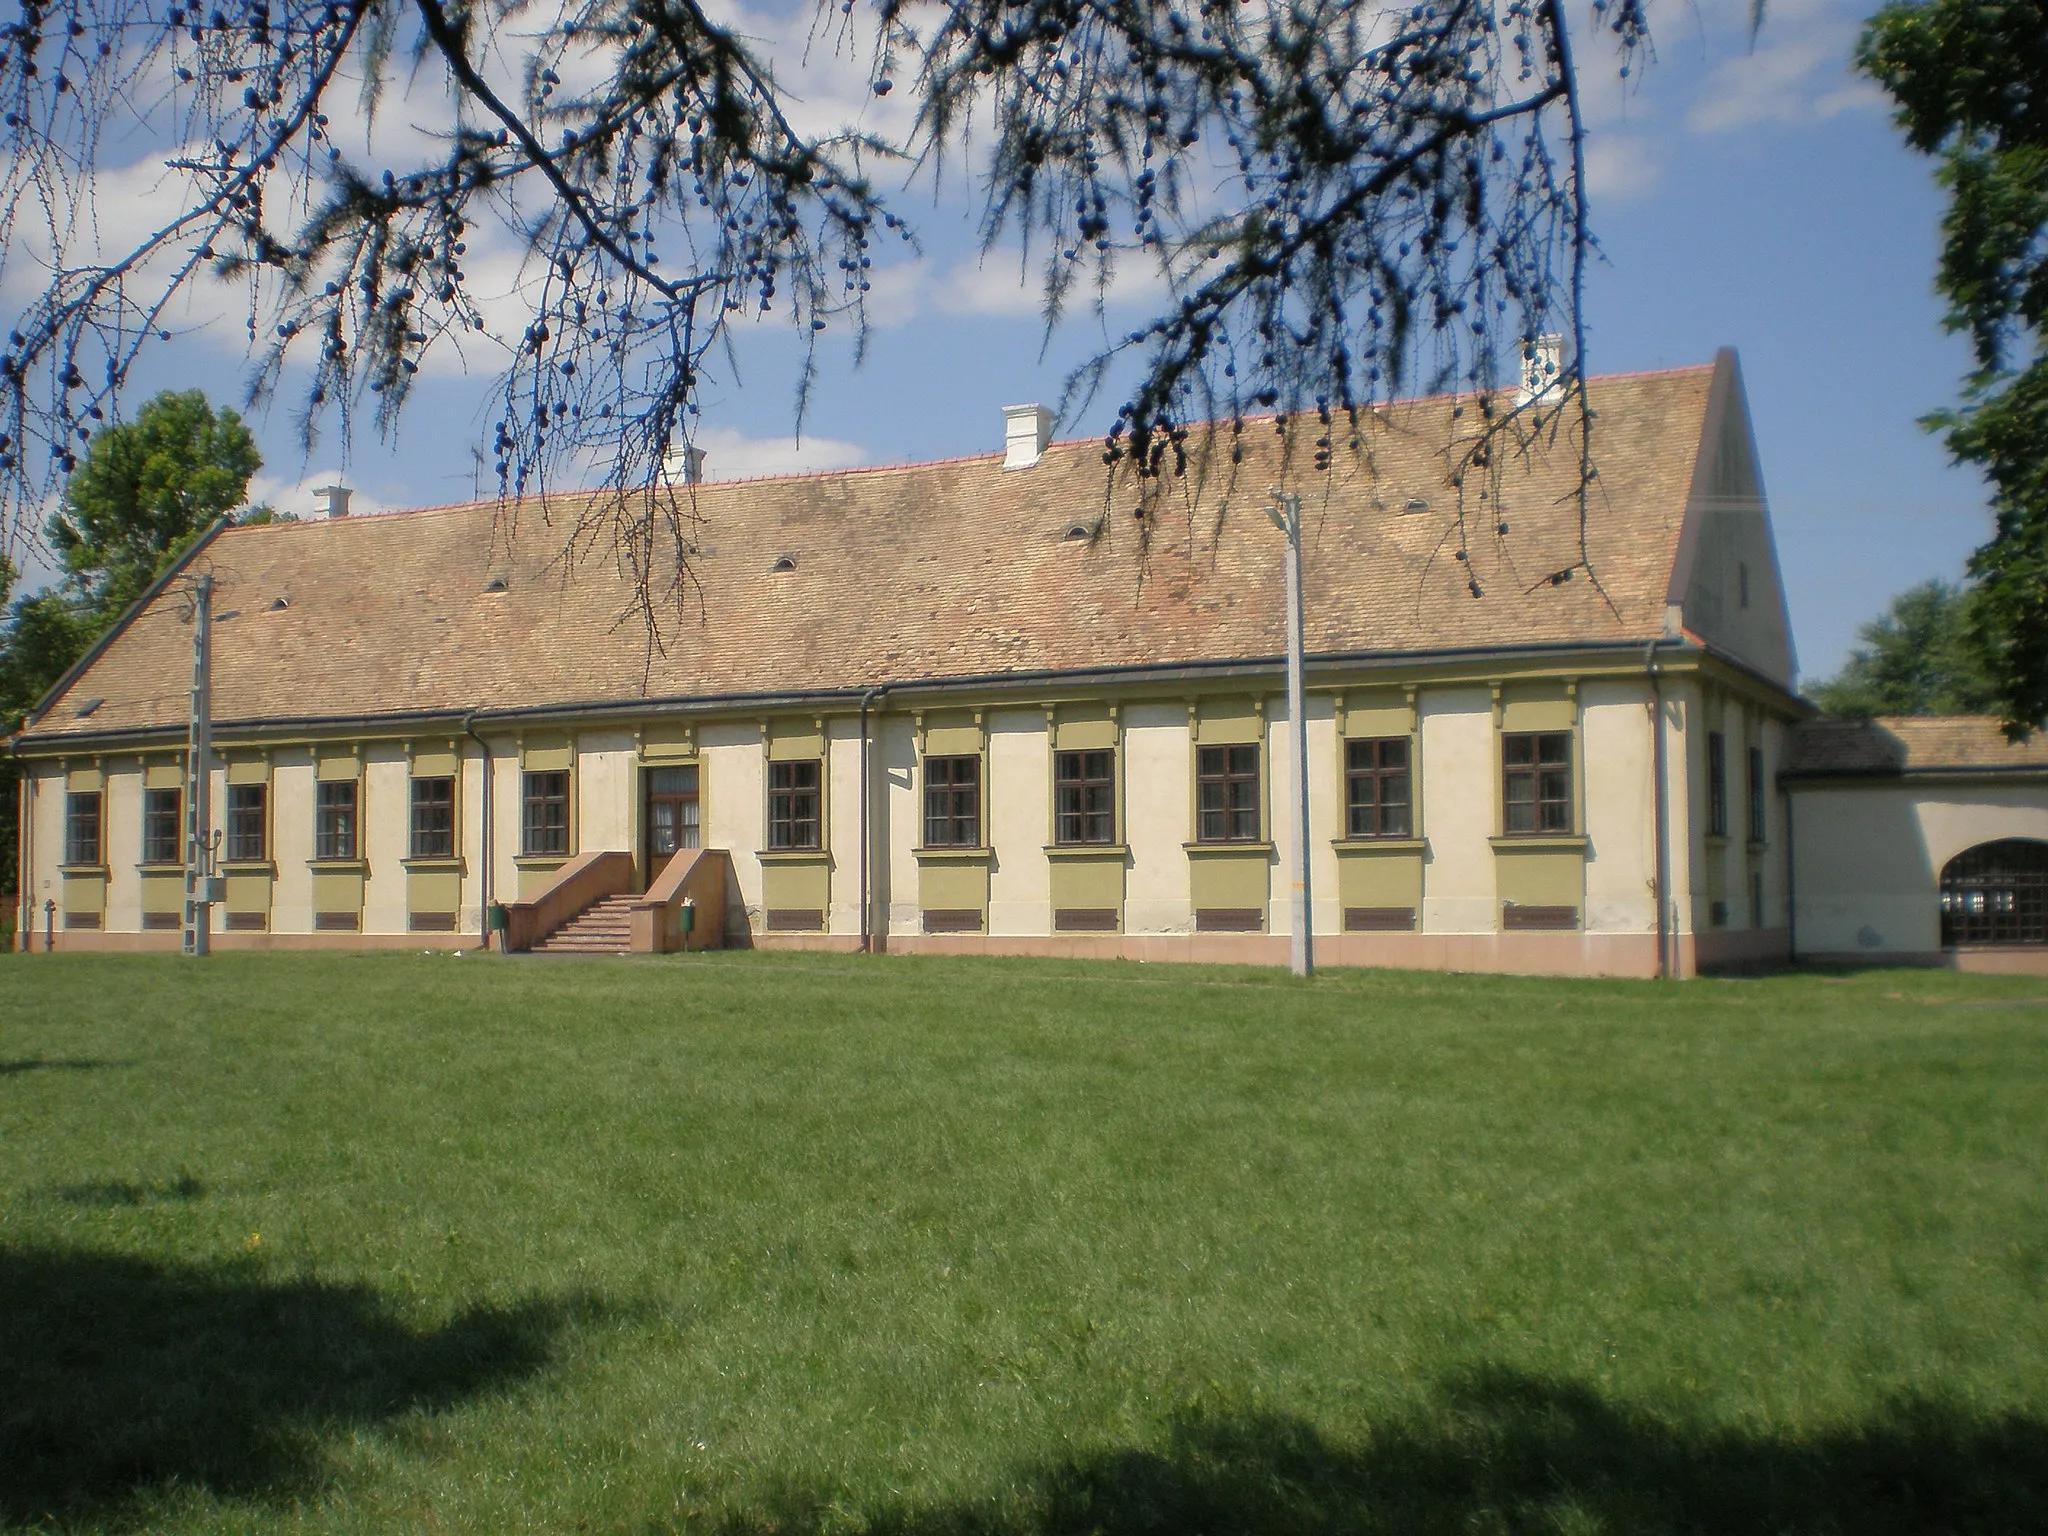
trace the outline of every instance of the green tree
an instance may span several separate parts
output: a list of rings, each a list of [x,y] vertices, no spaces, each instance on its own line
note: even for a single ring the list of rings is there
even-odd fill
[[[1948,195],[1937,284],[1949,303],[1947,327],[1969,335],[1974,361],[1959,407],[1927,417],[1958,461],[1979,466],[1991,485],[1997,531],[1970,562],[1976,593],[1968,620],[1982,643],[1996,691],[1992,703],[2016,737],[2048,722],[2048,0],[1901,0],[1872,18],[1859,44],[1857,62],[1898,104],[1896,119],[1914,149],[1940,159],[1938,179]]]
[[[69,585],[96,633],[118,617],[208,525],[245,502],[249,480],[263,464],[251,434],[234,411],[214,412],[202,392],[163,392],[146,403],[133,421],[97,433],[64,490],[63,508],[49,521],[48,538],[63,560]]]
[[[1979,594],[1932,579],[1895,596],[1885,614],[1859,628],[1860,644],[1837,675],[1806,689],[1829,715],[1852,718],[1886,715],[1967,714],[1994,711],[2000,696],[1975,624]]]

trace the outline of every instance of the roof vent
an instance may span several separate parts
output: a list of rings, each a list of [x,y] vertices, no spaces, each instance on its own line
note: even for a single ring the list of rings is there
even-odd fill
[[[288,610],[292,604],[288,595],[279,595],[269,606],[269,611],[274,612]]]
[[[87,700],[79,706],[75,713],[75,718],[82,719],[88,718],[98,711],[105,702],[104,698],[96,697]]]
[[[483,590],[486,594],[501,594],[509,591],[509,582],[506,576],[501,574],[492,576],[486,583]]]
[[[314,494],[319,500],[318,505],[319,515],[326,519],[342,519],[348,516],[352,491],[341,484],[337,483],[332,485],[315,489]]]
[[[1034,403],[1004,407],[1005,429],[1005,471],[1032,467],[1040,460],[1049,444],[1054,417],[1049,409]]]
[[[1524,342],[1522,353],[1522,382],[1517,396],[1518,404],[1524,406],[1534,403],[1551,403],[1559,398],[1562,390],[1563,355],[1563,337],[1552,332]]]
[[[783,573],[792,572],[797,569],[797,562],[794,556],[784,555],[775,559],[770,568],[770,573]]]
[[[1103,520],[1099,518],[1091,522],[1076,522],[1069,526],[1062,537],[1065,542],[1092,542],[1102,532]]]
[[[1409,515],[1426,513],[1431,510],[1431,502],[1425,498],[1416,497],[1408,499],[1403,508],[1404,515]]]

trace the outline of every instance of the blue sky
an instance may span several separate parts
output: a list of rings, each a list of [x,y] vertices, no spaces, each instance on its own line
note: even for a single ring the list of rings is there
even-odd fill
[[[1848,60],[1867,3],[1775,0],[1754,51],[1748,43],[1748,0],[1651,1],[1657,57],[1625,91],[1596,46],[1581,58],[1593,90],[1593,209],[1606,256],[1590,282],[1589,363],[1596,374],[1706,362],[1722,344],[1741,351],[1804,677],[1827,675],[1894,592],[1932,575],[1956,579],[1968,554],[1991,530],[1980,480],[1953,467],[1915,418],[1950,402],[1968,359],[1961,342],[1943,333],[1932,281],[1940,206],[1929,163],[1905,152],[1874,89],[1853,79]],[[949,457],[999,449],[1003,403],[1056,399],[1063,377],[1103,336],[1093,319],[1075,319],[1046,342],[1031,293],[1018,287],[1015,247],[976,263],[970,188],[955,179],[935,198],[928,183],[903,197],[925,243],[922,262],[877,282],[879,324],[859,370],[844,339],[829,340],[801,446],[791,442],[795,344],[785,331],[760,329],[742,339],[739,377],[720,379],[704,396],[705,442],[714,476]],[[332,436],[303,459],[286,405],[253,420],[268,464],[255,493],[291,510],[310,511],[310,488],[342,473],[366,510],[467,499],[477,485],[472,450],[488,431],[486,380],[445,374],[420,393],[393,444],[360,435],[347,452]],[[225,316],[157,354],[134,399],[164,385],[201,386],[222,403],[240,396],[241,326]],[[876,109],[843,67],[804,79],[805,113],[821,123]],[[789,20],[720,7],[763,38],[794,31]],[[1080,436],[1106,427],[1113,401],[1060,428]]]

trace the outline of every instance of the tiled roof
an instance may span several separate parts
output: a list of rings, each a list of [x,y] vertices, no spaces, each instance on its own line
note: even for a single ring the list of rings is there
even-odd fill
[[[1794,731],[1785,768],[1793,776],[1896,776],[1917,772],[2048,771],[2048,733],[2037,733],[2024,743],[2008,742],[1996,718],[1985,716],[1930,716],[1922,717],[1881,717],[1865,721],[1815,720],[1802,723]]]
[[[651,652],[622,549],[607,536],[562,556],[586,497],[225,530],[202,555],[217,579],[214,683],[216,721],[268,721],[862,688],[874,683],[1277,656],[1282,649],[1281,540],[1262,511],[1281,474],[1279,438],[1267,422],[1252,424],[1238,470],[1171,483],[1146,536],[1128,483],[1110,489],[1097,440],[1054,445],[1034,468],[1005,472],[1001,457],[697,486],[693,581],[660,597],[662,648]],[[1407,651],[1646,639],[1664,631],[1664,606],[1713,375],[1707,367],[1593,381],[1597,474],[1586,541],[1606,596],[1583,577],[1552,587],[1544,577],[1578,560],[1577,445],[1561,431],[1500,469],[1497,498],[1469,486],[1473,599],[1457,556],[1446,444],[1466,426],[1457,400],[1440,398],[1391,407],[1369,433],[1369,463],[1342,453],[1328,477],[1294,471],[1303,499],[1309,652]],[[152,602],[29,731],[32,738],[177,726],[185,717],[190,632],[170,592]],[[1102,518],[1099,538],[1066,537]]]

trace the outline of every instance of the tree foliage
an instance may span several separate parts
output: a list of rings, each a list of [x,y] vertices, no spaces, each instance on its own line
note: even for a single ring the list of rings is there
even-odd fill
[[[1929,417],[1959,461],[1980,467],[1990,483],[1997,531],[1970,562],[1978,594],[1970,616],[1989,656],[1996,691],[1990,702],[2016,735],[2048,722],[2048,0],[1920,0],[1889,5],[1872,20],[1859,45],[1858,62],[1898,102],[1897,121],[1915,150],[1940,158],[1939,181],[1948,194],[1937,283],[1949,303],[1946,324],[1969,337],[1975,365],[1959,408]]]
[[[1966,590],[1932,579],[1895,596],[1885,614],[1859,628],[1860,644],[1835,676],[1806,689],[1829,715],[1848,718],[1894,715],[1976,714],[1995,709],[1998,697],[1974,611],[1983,599],[1975,589]]]
[[[143,406],[133,422],[117,424],[96,435],[64,489],[62,509],[50,520],[49,539],[63,561],[71,586],[95,632],[113,621],[197,535],[218,518],[243,505],[250,479],[263,465],[252,436],[235,411],[215,413],[202,392],[162,392]]]
[[[1578,387],[1580,282],[1589,251],[1580,84],[1561,0],[1437,0],[1402,11],[1355,0],[956,0],[821,8],[811,43],[867,60],[874,95],[909,94],[914,125],[900,137],[800,131],[765,56],[692,0],[28,0],[0,39],[0,105],[13,167],[0,176],[0,234],[45,253],[51,277],[16,323],[0,362],[0,470],[18,509],[99,430],[142,350],[168,337],[172,297],[209,277],[242,285],[256,400],[293,389],[308,435],[363,411],[390,430],[432,351],[508,346],[488,457],[507,496],[591,474],[618,495],[574,535],[630,564],[648,607],[686,584],[693,518],[668,481],[708,371],[724,365],[737,320],[779,313],[808,338],[841,325],[863,336],[875,265],[911,238],[881,179],[973,154],[989,244],[1014,236],[1041,270],[1049,319],[1105,287],[1120,260],[1153,263],[1166,295],[1155,317],[1076,370],[1065,406],[1078,405],[1121,357],[1140,365],[1105,451],[1112,471],[1157,478],[1185,471],[1193,423],[1270,411],[1314,420],[1313,460],[1364,449],[1371,401],[1412,385],[1488,391],[1451,448],[1458,474],[1483,474],[1534,434],[1570,431],[1592,477],[1591,420]],[[133,244],[102,250],[88,237],[95,176],[113,152],[174,124],[174,210]],[[1529,343],[1551,328],[1571,333],[1558,391],[1531,407],[1490,391],[1517,381]],[[510,246],[521,266],[516,325],[493,330],[471,252],[486,240]],[[1586,17],[1618,48],[1624,74],[1646,42],[1642,0],[1592,0]],[[362,141],[341,125],[390,111],[400,80],[408,117],[442,111],[433,132]]]

